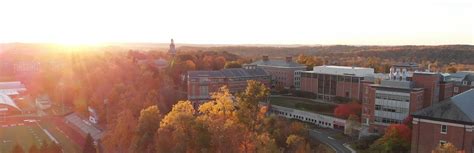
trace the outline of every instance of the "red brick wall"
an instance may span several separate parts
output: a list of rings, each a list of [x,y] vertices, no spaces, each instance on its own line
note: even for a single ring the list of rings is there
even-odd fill
[[[361,83],[359,87],[359,83],[351,82],[337,81],[336,86],[336,96],[349,98],[351,99],[362,100],[362,98],[360,95],[361,93],[359,92],[362,87],[362,85]],[[348,97],[346,97],[346,92],[350,93],[349,94]]]
[[[439,86],[440,92],[439,97],[439,101],[441,101],[448,98],[453,96],[453,84],[451,83],[441,83]]]
[[[410,105],[409,112],[410,114],[414,112],[423,108],[424,96],[424,91],[422,90],[420,91],[414,91],[410,93]]]
[[[436,97],[435,89],[437,88],[440,80],[439,76],[436,74],[419,74],[415,73],[412,78],[415,83],[415,87],[420,88],[424,88],[425,92],[424,93],[424,102],[423,106],[426,107],[430,106],[435,103],[436,103],[439,101],[439,97]]]
[[[318,89],[318,83],[316,78],[313,78],[301,77],[301,89],[300,89],[301,91],[317,93]]]
[[[454,145],[459,149],[464,148],[465,152],[471,152],[472,145],[473,141],[473,133],[468,131],[463,127],[449,126],[448,124],[448,129],[446,134],[441,134],[441,124],[436,124],[423,122],[419,121],[418,124],[413,124],[412,134],[412,138],[411,153],[429,153],[438,146],[441,140],[452,143]]]

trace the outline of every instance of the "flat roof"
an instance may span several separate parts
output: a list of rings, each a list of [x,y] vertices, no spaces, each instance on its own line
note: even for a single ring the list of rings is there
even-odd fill
[[[315,66],[312,71],[304,71],[302,72],[309,73],[318,73],[322,74],[341,75],[351,75],[359,77],[372,76],[374,75],[374,69],[372,68],[357,67],[341,66],[328,65],[325,65],[321,66]]]
[[[240,68],[230,68],[228,69],[219,70],[211,71],[188,71],[188,74],[189,78],[204,77],[223,78],[246,77],[250,77],[265,76],[269,76],[270,74],[263,69],[261,68],[250,69]]]
[[[325,65],[323,66],[318,66],[321,67],[333,68],[342,69],[370,69],[372,68],[358,67],[345,66],[341,66],[329,65]]]

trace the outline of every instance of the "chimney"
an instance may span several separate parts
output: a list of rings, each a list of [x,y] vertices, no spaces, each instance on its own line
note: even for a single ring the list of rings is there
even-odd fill
[[[269,59],[268,55],[263,55],[262,58],[262,60],[266,62],[267,61],[269,61]]]
[[[287,63],[292,62],[292,57],[291,56],[287,56],[286,58],[286,62],[289,62]]]

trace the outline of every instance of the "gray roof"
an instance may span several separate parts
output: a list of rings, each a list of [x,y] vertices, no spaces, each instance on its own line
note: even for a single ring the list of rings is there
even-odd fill
[[[270,74],[264,70],[260,68],[251,69],[237,68],[228,68],[230,69],[226,69],[214,71],[188,71],[188,74],[189,78],[198,77],[205,77],[224,78],[243,77],[248,77],[263,76],[267,76]]]
[[[257,61],[250,64],[260,66],[277,67],[292,68],[306,68],[306,66],[292,61],[290,62],[285,61],[287,60],[270,60],[266,61],[261,60]]]
[[[463,71],[459,72],[450,74],[444,78],[447,78],[444,80],[451,82],[452,82],[456,85],[462,85],[462,81],[466,81],[470,82],[474,81],[474,73],[472,72],[466,71]]]
[[[463,123],[474,124],[474,89],[472,89],[452,97],[432,106],[425,108],[414,113],[413,116],[417,117],[444,121],[455,122]]]

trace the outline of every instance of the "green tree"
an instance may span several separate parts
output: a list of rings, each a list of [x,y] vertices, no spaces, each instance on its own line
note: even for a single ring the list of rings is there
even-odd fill
[[[86,137],[84,144],[83,151],[83,153],[96,153],[96,148],[93,141],[94,141],[91,135],[89,133]]]
[[[24,151],[22,147],[17,143],[16,142],[11,152],[14,153],[24,153]]]

